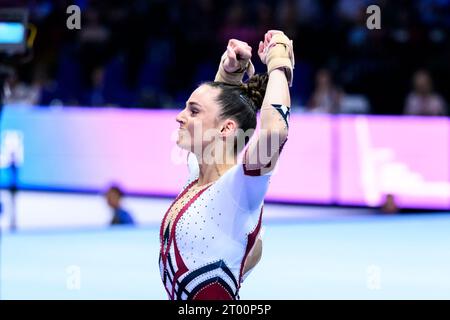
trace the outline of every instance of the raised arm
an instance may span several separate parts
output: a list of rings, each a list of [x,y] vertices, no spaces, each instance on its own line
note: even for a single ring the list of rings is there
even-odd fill
[[[277,161],[282,148],[287,139],[288,133],[288,125],[291,101],[290,99],[289,86],[292,85],[294,61],[292,42],[280,31],[273,30],[266,33],[264,42],[260,42],[258,53],[262,62],[267,64],[268,82],[260,114],[260,131],[257,136],[250,144],[244,157],[245,168],[248,175],[260,175],[272,170]]]
[[[245,72],[250,77],[254,74],[255,70],[251,61],[252,49],[246,42],[234,39],[230,39],[226,50],[222,56],[218,70],[214,81],[237,85],[241,85]]]

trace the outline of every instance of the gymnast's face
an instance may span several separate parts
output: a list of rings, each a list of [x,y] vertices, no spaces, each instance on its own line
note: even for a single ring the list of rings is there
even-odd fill
[[[218,141],[220,137],[225,137],[231,134],[236,125],[234,121],[230,119],[220,119],[221,107],[217,100],[219,94],[221,89],[212,87],[208,85],[201,85],[193,92],[187,101],[184,109],[177,115],[176,120],[179,124],[179,128],[177,140],[177,145],[182,148],[195,153],[199,151],[203,151],[212,141]]]

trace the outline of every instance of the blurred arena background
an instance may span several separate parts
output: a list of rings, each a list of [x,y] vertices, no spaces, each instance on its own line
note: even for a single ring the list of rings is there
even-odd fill
[[[0,174],[0,299],[166,299],[158,270],[159,224],[170,203],[184,183],[187,173],[183,155],[174,146],[175,116],[199,82],[213,79],[228,39],[235,38],[248,42],[253,48],[268,29],[281,29],[294,41],[296,65],[291,93],[293,105],[289,139],[266,198],[264,221],[266,227],[263,259],[241,289],[241,299],[450,299],[450,61],[450,0],[380,0],[190,1],[186,0],[76,1],[0,1]],[[381,30],[368,30],[366,8],[374,3],[381,9]],[[81,8],[81,29],[69,30],[66,24],[70,4]],[[1,10],[21,7],[27,16],[26,29],[8,23],[17,22]],[[23,52],[12,54],[15,40],[26,48]],[[254,54],[256,70],[263,73],[264,67]]]

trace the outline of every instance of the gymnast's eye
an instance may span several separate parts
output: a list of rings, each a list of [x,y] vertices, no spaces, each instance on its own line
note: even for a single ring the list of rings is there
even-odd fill
[[[198,114],[198,110],[197,110],[193,108],[191,108],[191,115],[194,116],[197,114]]]

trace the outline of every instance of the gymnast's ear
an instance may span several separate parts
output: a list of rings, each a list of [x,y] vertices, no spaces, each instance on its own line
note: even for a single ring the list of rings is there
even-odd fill
[[[224,120],[223,120],[220,126],[220,135],[223,137],[227,137],[235,134],[236,129],[237,131],[238,126],[236,121],[232,119],[228,118]]]

